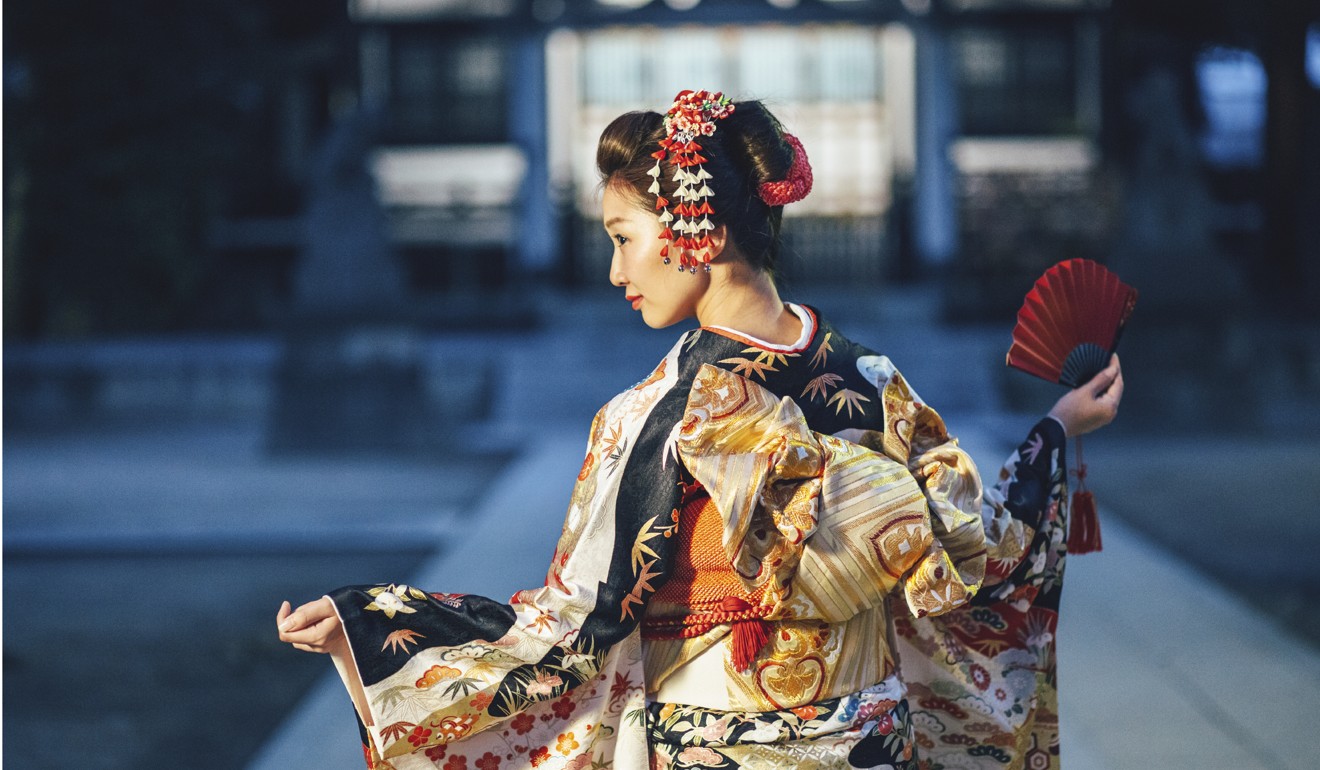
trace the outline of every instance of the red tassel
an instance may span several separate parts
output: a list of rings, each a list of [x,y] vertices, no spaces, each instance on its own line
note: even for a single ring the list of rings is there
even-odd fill
[[[1078,479],[1078,488],[1073,494],[1069,516],[1069,533],[1067,541],[1067,551],[1071,554],[1081,554],[1102,551],[1102,542],[1097,511],[1093,494],[1085,488],[1086,466],[1082,461],[1082,445],[1080,436],[1075,440],[1076,456],[1076,467],[1073,473]]]
[[[1079,490],[1073,494],[1070,516],[1070,530],[1066,548],[1070,554],[1081,554],[1102,551],[1102,541],[1094,498],[1091,492]]]
[[[758,654],[770,637],[770,631],[769,624],[759,618],[734,622],[732,634],[732,661],[736,670],[744,672],[750,670]]]
[[[770,625],[761,619],[754,618],[745,620],[737,620],[732,623],[732,648],[731,652],[732,662],[737,671],[748,671],[762,648],[770,637]],[[726,596],[721,602],[721,610],[730,613],[737,613],[752,609],[752,605],[737,596]]]

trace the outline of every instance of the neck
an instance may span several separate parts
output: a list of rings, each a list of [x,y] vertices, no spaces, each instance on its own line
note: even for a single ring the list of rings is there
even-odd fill
[[[801,335],[802,323],[783,303],[771,277],[763,271],[750,268],[741,263],[713,264],[710,286],[699,301],[696,310],[697,320],[701,325],[726,327],[777,345],[790,345]]]

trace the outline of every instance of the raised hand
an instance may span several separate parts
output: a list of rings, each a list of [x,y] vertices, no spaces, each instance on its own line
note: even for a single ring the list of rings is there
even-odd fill
[[[1116,417],[1124,386],[1119,358],[1116,354],[1111,357],[1109,365],[1086,383],[1062,396],[1048,414],[1060,421],[1069,437],[1082,435],[1107,425]]]
[[[283,602],[277,614],[277,626],[280,640],[291,644],[296,648],[303,651],[341,655],[347,653],[347,643],[340,620],[330,599],[323,597],[292,610],[289,601]]]

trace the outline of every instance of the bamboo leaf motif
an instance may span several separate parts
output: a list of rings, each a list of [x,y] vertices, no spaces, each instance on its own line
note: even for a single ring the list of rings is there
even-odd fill
[[[426,637],[413,629],[399,629],[389,634],[386,639],[381,649],[383,651],[390,647],[396,652],[408,652],[407,644],[417,644],[416,639]]]
[[[777,371],[771,364],[758,360],[754,360],[738,357],[733,357],[724,359],[719,362],[724,363],[734,364],[733,372],[749,377],[755,376],[764,381],[767,371],[772,373]]]
[[[812,400],[818,398],[823,399],[827,397],[829,388],[834,387],[843,380],[843,376],[833,373],[828,372],[815,378],[808,382],[801,395],[805,397],[808,393],[812,393]]]
[[[833,332],[827,332],[824,337],[822,343],[810,362],[813,369],[826,365],[828,358],[828,354],[833,351],[830,341]]]
[[[443,691],[443,695],[447,697],[459,697],[464,696],[477,689],[483,684],[480,680],[468,677],[464,677],[453,680]]]
[[[657,560],[659,555],[645,543],[662,534],[663,530],[652,530],[658,517],[653,515],[647,522],[639,533],[633,545],[631,552],[632,568],[635,575],[639,568],[644,563],[646,555]]]
[[[854,407],[860,413],[864,412],[863,402],[869,402],[870,399],[850,389],[844,389],[836,393],[827,401],[827,405],[835,405],[837,416],[846,407],[848,411],[848,416],[852,418]]]

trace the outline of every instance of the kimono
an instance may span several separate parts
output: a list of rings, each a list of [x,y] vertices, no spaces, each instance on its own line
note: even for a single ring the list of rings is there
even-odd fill
[[[897,671],[892,612],[923,619],[971,602],[991,565],[1008,565],[1026,553],[1027,528],[989,516],[1004,537],[987,539],[979,476],[935,411],[923,403],[889,360],[847,340],[809,308],[790,304],[804,325],[796,344],[777,347],[716,326],[686,332],[647,378],[614,398],[597,413],[545,584],[501,602],[478,596],[435,593],[399,583],[342,588],[330,594],[348,640],[352,660],[336,660],[362,722],[368,767],[492,770],[499,768],[916,768],[916,724]]]
[[[1068,535],[1065,435],[1061,424],[1048,417],[1039,422],[1005,464],[995,488],[986,490],[984,507],[992,554],[983,588],[970,602],[938,617],[912,618],[896,615],[897,646],[910,699],[923,770],[1049,770],[1060,766],[1059,730],[1055,641]]]

